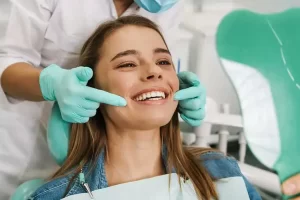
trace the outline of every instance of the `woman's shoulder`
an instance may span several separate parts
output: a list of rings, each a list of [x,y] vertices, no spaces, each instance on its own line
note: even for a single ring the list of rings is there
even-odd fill
[[[75,173],[71,172],[66,175],[60,178],[55,179],[45,184],[35,191],[31,196],[30,200],[56,200],[76,194],[85,193],[85,189],[81,184],[79,180],[79,176],[74,174]],[[103,180],[105,175],[103,167],[103,159],[105,158],[100,156],[96,167],[89,166],[88,164],[84,166],[82,170],[84,174],[88,174],[90,175],[85,177],[88,184],[91,190],[94,190],[102,188],[107,187],[106,181]]]
[[[59,200],[65,197],[71,196],[76,194],[85,193],[85,189],[84,188],[81,184],[79,180],[79,176],[73,176],[76,174],[72,173],[70,173],[62,177],[53,180],[46,183],[35,191],[31,196],[30,200]],[[104,186],[98,183],[100,182],[94,181],[100,179],[97,171],[93,170],[89,177],[86,177],[86,180],[89,185],[94,191],[98,185],[99,186]],[[84,166],[82,171],[86,174],[88,174],[88,166]]]
[[[46,183],[35,191],[31,196],[29,199],[32,200],[52,200],[61,199],[63,198],[69,183],[69,179],[66,177],[62,177],[64,178],[61,178],[50,181]]]
[[[230,177],[241,176],[242,174],[239,168],[237,161],[234,157],[231,157],[227,156],[220,152],[216,152],[212,151],[200,155],[200,160],[212,178],[217,179],[226,178]]]
[[[261,198],[259,194],[256,190],[252,185],[242,173],[238,164],[237,160],[233,157],[231,157],[227,156],[220,152],[216,152],[212,151],[200,155],[200,161],[212,178],[215,180],[226,178],[237,177],[242,177],[244,181],[250,200],[261,200]]]

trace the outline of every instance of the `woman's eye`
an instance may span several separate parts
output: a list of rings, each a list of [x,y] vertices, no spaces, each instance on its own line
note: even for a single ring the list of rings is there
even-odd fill
[[[160,61],[156,64],[161,65],[171,65],[171,63],[169,61],[165,60],[161,61]]]
[[[135,67],[136,65],[132,63],[124,63],[126,64],[122,64],[117,67],[120,68],[124,68],[131,67]]]

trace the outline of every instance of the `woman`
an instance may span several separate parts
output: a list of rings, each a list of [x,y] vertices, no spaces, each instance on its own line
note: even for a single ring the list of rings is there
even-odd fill
[[[91,86],[124,97],[127,102],[127,107],[116,107],[102,104],[96,115],[84,124],[73,124],[71,130],[68,158],[57,172],[53,176],[51,181],[37,190],[32,196],[32,200],[45,199],[60,199],[64,197],[104,188],[124,183],[145,179],[175,172],[181,177],[191,180],[199,199],[217,198],[217,194],[212,180],[236,176],[243,177],[235,161],[224,156],[220,153],[213,153],[211,149],[191,149],[183,148],[180,136],[177,108],[178,102],[173,100],[173,96],[179,89],[179,82],[173,64],[171,55],[161,33],[155,24],[146,18],[135,16],[127,16],[101,25],[86,42],[81,50],[80,61],[81,66],[91,66],[93,70],[89,72],[90,77],[94,73],[93,77],[87,84]],[[244,179],[250,199],[261,199],[246,179]]]
[[[9,108],[23,119],[16,122],[25,128],[18,130],[9,130],[4,125],[0,133],[4,135],[0,143],[0,163],[5,163],[5,170],[0,170],[0,179],[10,183],[0,188],[0,199],[8,199],[8,195],[12,192],[19,183],[34,178],[36,173],[44,177],[50,176],[49,171],[53,172],[57,166],[46,151],[47,147],[45,136],[45,131],[34,131],[27,125],[42,119],[43,126],[47,121],[47,111],[50,111],[48,104],[54,101],[58,102],[63,120],[72,123],[84,123],[95,114],[100,103],[122,106],[126,105],[124,98],[97,90],[92,93],[82,92],[88,90],[81,80],[87,81],[84,75],[90,69],[79,67],[78,59],[81,47],[89,36],[102,22],[124,16],[134,14],[146,17],[158,23],[162,28],[171,50],[176,50],[176,43],[178,26],[181,21],[181,13],[183,9],[184,0],[72,0],[17,0],[13,0],[11,11],[3,44],[0,48],[0,72],[1,86],[7,97],[0,100],[5,102],[5,109]],[[184,83],[174,98],[179,101],[180,107],[179,111],[182,119],[192,126],[198,126],[204,118],[205,92],[194,73],[179,73],[178,75]],[[4,123],[9,123],[14,119],[7,119]],[[35,126],[40,126],[40,123],[36,122]],[[15,165],[20,162],[25,165]],[[23,141],[25,137],[27,142]],[[6,146],[9,141],[10,145]]]

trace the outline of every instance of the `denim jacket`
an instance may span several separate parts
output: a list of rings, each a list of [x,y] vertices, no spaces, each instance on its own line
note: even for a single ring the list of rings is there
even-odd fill
[[[200,161],[206,169],[212,178],[219,179],[239,176],[243,178],[249,195],[250,200],[261,200],[260,196],[254,188],[242,174],[236,161],[234,158],[227,157],[220,153],[214,152],[204,153],[200,158]],[[65,197],[64,195],[68,186],[71,176],[67,176],[62,178],[56,179],[47,183],[41,187],[31,196],[30,200],[59,200]],[[89,185],[91,191],[108,187],[105,170],[104,163],[104,152],[102,152],[98,159],[97,165],[88,177],[86,177],[86,181]],[[80,183],[78,177],[75,182],[71,187],[66,196],[69,196],[82,193],[87,193],[83,187]],[[163,149],[162,155],[165,165],[166,163],[166,154]],[[86,174],[88,170],[86,166],[82,171]],[[234,187],[233,190],[234,193]]]

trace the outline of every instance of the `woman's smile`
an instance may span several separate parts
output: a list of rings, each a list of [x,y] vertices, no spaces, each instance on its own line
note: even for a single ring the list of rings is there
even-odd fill
[[[140,91],[131,98],[133,101],[139,104],[144,105],[161,105],[167,103],[170,98],[169,98],[171,93],[168,91],[171,91],[163,87],[152,87],[150,88],[144,89]]]

